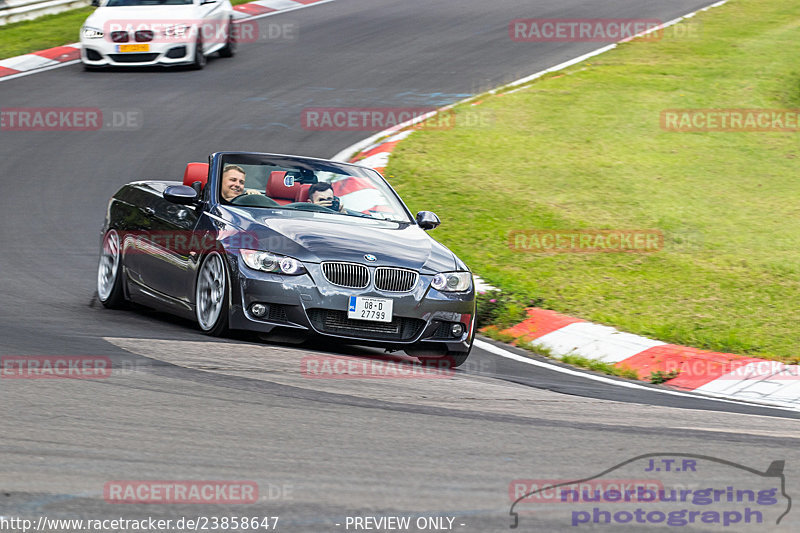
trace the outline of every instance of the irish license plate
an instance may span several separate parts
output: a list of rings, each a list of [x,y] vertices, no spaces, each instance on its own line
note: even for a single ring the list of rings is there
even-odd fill
[[[348,313],[348,318],[351,319],[387,322],[392,322],[392,316],[393,300],[389,299],[351,296],[349,300]]]
[[[130,44],[128,45],[117,45],[117,50],[122,53],[129,52],[149,52],[149,44]]]

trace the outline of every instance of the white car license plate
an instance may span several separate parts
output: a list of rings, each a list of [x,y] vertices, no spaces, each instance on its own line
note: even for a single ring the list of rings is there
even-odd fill
[[[351,296],[349,300],[348,313],[348,318],[353,319],[386,322],[391,322],[392,318],[393,300],[389,299]]]
[[[130,44],[128,45],[117,45],[117,51],[121,53],[140,52],[149,52],[149,44]]]

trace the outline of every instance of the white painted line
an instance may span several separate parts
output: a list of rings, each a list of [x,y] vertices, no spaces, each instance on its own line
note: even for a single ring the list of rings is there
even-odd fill
[[[398,130],[402,130],[412,125],[423,121],[432,116],[442,111],[453,107],[464,101],[474,98],[473,96],[466,99],[443,107],[416,117],[415,118],[392,127],[377,133],[359,142],[345,148],[329,159],[346,162],[355,154],[365,150],[365,148],[371,145],[377,146],[376,142]],[[406,132],[400,132],[396,135],[400,135]],[[383,139],[381,144],[389,139]]]
[[[669,395],[714,401],[731,404],[748,404],[788,411],[797,412],[798,408],[785,407],[781,404],[773,404],[765,400],[757,401],[753,400],[741,401],[736,401],[718,397],[713,393],[689,393],[644,386],[633,382],[618,380],[566,368],[519,355],[513,353],[487,342],[476,339],[474,345],[483,350],[512,360],[557,372],[590,380],[630,389],[642,390]]]
[[[517,80],[506,85],[503,87],[513,87],[527,83],[536,79],[548,73],[558,71],[596,56],[616,48],[617,43],[608,45],[587,53],[578,57],[564,62],[547,69]],[[491,94],[495,94],[500,88],[487,91]],[[509,94],[517,91],[509,91],[508,94]]]
[[[394,142],[402,140],[406,138],[413,133],[414,133],[415,130],[408,130],[399,133],[389,138],[388,138],[386,142]]]

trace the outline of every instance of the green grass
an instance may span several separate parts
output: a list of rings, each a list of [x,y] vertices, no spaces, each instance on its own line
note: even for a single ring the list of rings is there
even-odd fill
[[[437,212],[443,224],[431,234],[447,245],[490,283],[544,307],[666,341],[708,349],[789,360],[797,357],[800,333],[800,133],[682,133],[662,131],[659,122],[661,110],[676,108],[800,108],[800,4],[794,0],[734,0],[691,19],[702,23],[700,37],[633,42],[539,81],[516,93],[481,97],[480,105],[458,107],[457,117],[483,118],[478,125],[462,125],[450,130],[421,130],[401,143],[390,160],[387,175],[414,212],[425,208]],[[510,249],[506,240],[513,229],[657,228],[665,232],[664,250],[651,254],[534,254]]]
[[[6,58],[63,45],[78,42],[80,29],[84,21],[97,8],[89,6],[52,15],[48,15],[29,21],[22,21],[0,26],[0,59]],[[246,3],[253,0],[231,0],[232,6]]]
[[[86,18],[94,11],[95,7],[87,7],[52,15],[48,15],[29,21],[21,21],[0,27],[0,58],[7,58],[31,52],[77,42],[79,41],[79,31]]]

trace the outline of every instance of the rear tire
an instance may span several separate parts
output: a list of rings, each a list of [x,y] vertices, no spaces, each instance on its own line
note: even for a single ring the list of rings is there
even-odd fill
[[[228,276],[224,257],[215,251],[208,254],[203,261],[198,271],[195,294],[195,315],[200,329],[209,336],[221,336],[228,332],[229,298],[230,294]]]
[[[126,302],[122,279],[123,275],[121,261],[121,241],[117,230],[111,229],[104,234],[100,255],[97,277],[97,290],[98,298],[104,307],[114,309],[124,307]]]
[[[234,24],[233,17],[229,21],[227,37],[226,41],[226,45],[219,51],[219,56],[225,58],[230,58],[234,56],[236,52],[237,48],[237,41]]]

